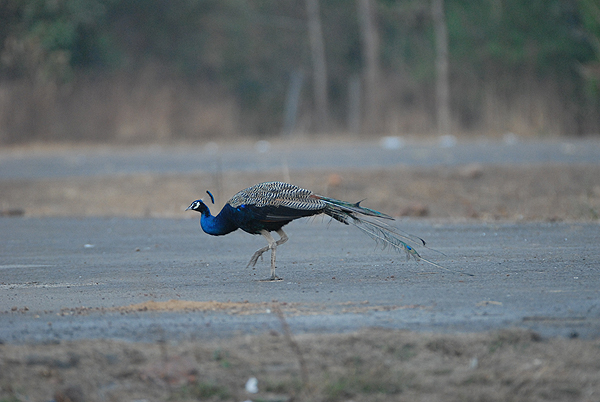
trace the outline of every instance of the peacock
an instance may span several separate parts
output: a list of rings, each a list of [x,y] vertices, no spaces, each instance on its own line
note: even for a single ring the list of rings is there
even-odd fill
[[[275,273],[277,248],[289,239],[282,227],[294,220],[320,214],[326,214],[335,220],[347,225],[353,225],[381,244],[406,253],[407,259],[421,260],[439,268],[447,269],[423,258],[409,243],[425,246],[425,241],[418,237],[407,234],[385,223],[394,220],[391,216],[359,205],[362,201],[351,203],[315,194],[311,191],[288,183],[274,181],[257,184],[238,192],[227,202],[217,216],[213,216],[202,199],[193,201],[186,210],[193,210],[201,213],[200,224],[203,231],[210,235],[218,236],[225,235],[239,229],[251,234],[260,234],[266,238],[268,245],[258,250],[254,253],[247,266],[254,266],[265,251],[271,250],[271,277],[267,280],[274,281],[281,280]],[[275,240],[270,232],[276,232],[281,239]],[[208,190],[207,192],[214,205],[214,198]]]

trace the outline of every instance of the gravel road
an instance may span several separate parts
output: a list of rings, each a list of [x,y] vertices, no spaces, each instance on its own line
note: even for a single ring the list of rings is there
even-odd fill
[[[238,232],[222,238],[203,235],[196,219],[56,218],[4,218],[0,227],[0,340],[6,342],[47,341],[90,338],[113,338],[140,341],[207,338],[244,333],[261,333],[281,325],[271,306],[281,307],[294,333],[313,332],[345,332],[367,326],[448,332],[468,332],[517,326],[534,329],[542,334],[594,338],[600,334],[600,277],[596,274],[600,261],[600,232],[596,223],[446,223],[427,220],[397,221],[398,227],[425,238],[436,251],[420,248],[423,256],[450,269],[472,273],[473,277],[447,272],[421,262],[405,261],[404,256],[381,250],[356,229],[318,219],[297,221],[288,226],[290,241],[278,250],[278,274],[285,279],[280,282],[262,282],[268,275],[268,258],[253,269],[244,267],[254,250],[263,246],[263,238]]]

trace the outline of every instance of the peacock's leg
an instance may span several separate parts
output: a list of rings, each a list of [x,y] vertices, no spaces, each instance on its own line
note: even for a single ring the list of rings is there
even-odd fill
[[[282,280],[275,275],[276,261],[276,248],[287,241],[288,237],[282,229],[276,230],[280,237],[280,239],[276,241],[273,237],[268,231],[264,230],[260,232],[266,239],[269,245],[258,250],[254,254],[246,267],[255,266],[257,262],[259,257],[261,257],[263,253],[271,249],[271,275],[270,280]]]
[[[288,240],[288,237],[281,228],[276,232],[280,235],[280,239],[273,243],[270,243],[271,249],[271,276],[270,280],[283,280],[275,275],[276,261],[276,250],[278,246],[284,243]],[[272,236],[269,235],[273,241],[274,240]]]
[[[279,246],[285,243],[289,239],[286,233],[280,228],[277,232],[280,237],[280,238],[276,243],[277,246]]]

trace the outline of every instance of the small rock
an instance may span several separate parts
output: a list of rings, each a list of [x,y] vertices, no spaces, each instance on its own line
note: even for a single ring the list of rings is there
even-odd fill
[[[504,134],[503,139],[504,143],[507,145],[514,145],[518,143],[519,141],[518,135],[512,132],[508,132]]]
[[[440,147],[445,148],[450,148],[455,146],[457,142],[457,140],[455,136],[451,135],[443,135],[439,137],[439,143]]]
[[[252,378],[249,378],[245,385],[245,388],[248,393],[258,393],[258,380],[254,377],[250,377]]]
[[[470,164],[462,168],[459,172],[460,176],[464,178],[473,179],[481,177],[483,174],[483,169],[482,165],[475,163],[474,164]]]
[[[265,140],[260,140],[256,142],[254,146],[256,151],[260,153],[266,153],[270,151],[271,149],[271,143]]]
[[[402,138],[397,136],[385,136],[387,137],[382,137],[380,141],[380,146],[385,149],[392,150],[399,149],[403,147],[404,146],[404,142]]]
[[[335,173],[328,175],[327,183],[328,187],[339,187],[342,183],[342,178],[340,174]]]
[[[478,359],[479,358],[475,357],[471,359],[469,367],[471,368],[469,369],[476,369],[478,366]]]
[[[25,212],[23,209],[13,208],[8,208],[10,209],[6,209],[0,210],[0,216],[5,216],[9,217],[22,216],[26,213]]]

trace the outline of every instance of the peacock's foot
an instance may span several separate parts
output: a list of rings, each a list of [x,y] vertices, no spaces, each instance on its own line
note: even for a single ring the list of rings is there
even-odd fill
[[[262,260],[262,254],[270,249],[267,247],[264,248],[260,249],[254,253],[254,254],[251,258],[247,266],[248,267],[254,267],[260,257]]]
[[[260,282],[268,282],[283,281],[283,278],[279,277],[275,275],[269,278],[261,280],[258,281]]]

